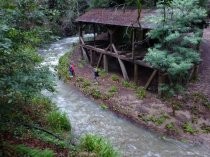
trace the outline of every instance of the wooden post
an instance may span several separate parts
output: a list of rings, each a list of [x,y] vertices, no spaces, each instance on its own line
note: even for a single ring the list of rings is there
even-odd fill
[[[110,39],[109,38],[110,42],[110,45],[114,44],[113,43],[113,31],[110,29],[108,29],[108,31]],[[111,53],[113,50],[111,46],[110,49]]]
[[[103,55],[103,57],[104,69],[107,73],[108,71],[108,60],[107,55]]]
[[[83,37],[82,30],[82,26],[83,25],[79,24],[79,39],[80,39]],[[82,61],[83,59],[84,61],[83,51],[81,47],[80,53]],[[80,40],[79,40],[80,44],[82,44],[81,40]]]
[[[126,81],[130,80],[129,79],[126,68],[123,62],[119,57],[118,51],[117,50],[114,44],[112,44],[112,47],[114,51],[114,53],[116,53],[118,61],[120,65],[123,76]]]
[[[134,44],[135,40],[135,32],[133,28],[132,30],[132,58],[134,61],[135,57],[135,53],[134,55],[135,51],[135,42]]]
[[[96,31],[95,24],[93,24],[93,28],[94,36],[94,48],[96,45],[95,46],[96,43],[96,36],[95,35]]]
[[[103,55],[101,52],[97,65],[97,69],[100,65],[100,63],[102,59]]]
[[[145,89],[147,89],[154,78],[156,74],[158,71],[156,70],[154,70],[148,80],[145,86]]]
[[[138,64],[134,64],[134,81],[137,85],[138,83]]]
[[[163,83],[163,76],[161,72],[159,70],[158,75],[158,94],[161,98],[162,94],[161,90],[161,86]]]
[[[90,64],[93,65],[93,52],[94,51],[90,50]]]

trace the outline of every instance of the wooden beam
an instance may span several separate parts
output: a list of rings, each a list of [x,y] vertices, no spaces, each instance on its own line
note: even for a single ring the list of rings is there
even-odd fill
[[[138,65],[136,64],[134,64],[134,81],[137,85],[138,83]]]
[[[81,46],[83,56],[86,61],[89,62],[89,61],[86,50],[82,47]]]
[[[85,45],[81,44],[78,46],[82,47],[92,50],[99,53],[106,54],[113,57],[118,58],[118,56],[121,60],[123,60],[137,64],[141,66],[148,67],[148,68],[152,68],[152,67],[144,62],[145,61],[140,60],[136,60],[132,61],[134,60],[118,55],[117,57],[117,54],[115,53],[110,52],[112,51],[107,51],[103,49],[99,48],[96,48],[90,45]]]
[[[162,95],[161,86],[164,82],[163,81],[163,76],[161,72],[159,70],[158,75],[158,94],[161,98]]]
[[[93,25],[94,37],[94,48],[96,44],[96,37],[95,35],[96,31],[96,27],[94,23]]]
[[[107,73],[108,71],[108,60],[107,55],[103,55],[103,57],[104,69]]]
[[[124,79],[128,81],[129,79],[126,68],[123,62],[119,57],[118,51],[117,50],[114,44],[112,44],[112,47],[114,51],[116,54],[118,61],[120,65],[121,69]]]
[[[82,25],[79,25],[79,41],[81,45],[82,43],[80,39],[83,37],[82,30]],[[80,51],[81,59],[83,60],[84,59],[82,47]]]
[[[134,61],[135,57],[135,32],[133,28],[132,30],[132,58]]]
[[[100,63],[102,59],[103,55],[101,52],[97,65],[97,69],[100,65]]]
[[[94,51],[90,50],[90,64],[93,65],[93,52]]]
[[[156,70],[154,70],[148,80],[144,88],[147,89],[148,89],[148,88],[151,83],[151,82],[154,78],[158,71]]]

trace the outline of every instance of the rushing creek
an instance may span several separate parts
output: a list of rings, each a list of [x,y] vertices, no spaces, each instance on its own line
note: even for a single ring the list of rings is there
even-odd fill
[[[126,120],[118,117],[109,111],[103,110],[94,102],[83,95],[83,94],[73,87],[60,80],[56,77],[56,73],[55,68],[58,63],[59,57],[72,48],[74,44],[78,42],[78,37],[72,37],[60,40],[52,44],[48,47],[44,49],[40,50],[40,52],[45,58],[43,64],[49,66],[50,70],[55,74],[56,84],[55,88],[57,92],[53,93],[43,92],[47,95],[52,98],[52,99],[60,109],[62,111],[66,112],[71,122],[73,130],[72,131],[75,136],[79,137],[85,134],[90,133],[99,135],[110,141],[115,148],[121,152],[122,156],[129,157],[210,157],[210,149],[204,145],[194,145],[188,144],[167,138],[163,138],[154,133],[142,128],[138,127]]]

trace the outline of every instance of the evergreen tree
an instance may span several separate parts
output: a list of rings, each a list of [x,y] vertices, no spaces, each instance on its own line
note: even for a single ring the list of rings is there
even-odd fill
[[[198,64],[201,60],[198,52],[198,48],[201,38],[202,32],[202,28],[199,27],[202,22],[206,16],[206,11],[199,6],[199,0],[174,0],[169,3],[160,3],[159,7],[160,9],[160,16],[152,17],[149,19],[156,24],[156,28],[150,31],[148,35],[150,38],[155,39],[159,41],[154,47],[149,49],[149,53],[146,55],[144,60],[155,68],[160,70],[169,74],[170,83],[171,87],[176,87],[182,85],[186,80],[188,74],[193,65]]]

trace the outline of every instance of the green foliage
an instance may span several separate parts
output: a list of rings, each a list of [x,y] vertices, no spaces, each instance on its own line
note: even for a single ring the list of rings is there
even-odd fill
[[[83,84],[82,82],[82,87],[85,88],[90,86],[91,84],[89,80],[84,80]]]
[[[104,157],[117,157],[118,155],[118,153],[112,148],[111,144],[106,141],[100,137],[93,135],[89,134],[85,136],[81,139],[80,144],[80,149],[84,151],[92,152],[96,153],[97,156]]]
[[[124,87],[129,88],[135,89],[136,87],[136,86],[133,82],[123,81],[122,84]]]
[[[84,82],[85,79],[82,77],[77,77],[76,80],[78,82]]]
[[[105,77],[109,74],[103,69],[99,69],[99,76],[101,77]]]
[[[164,123],[166,120],[167,119],[170,117],[166,114],[162,114],[159,116],[153,116],[147,117],[147,121],[151,121],[155,123],[156,125],[160,125]]]
[[[119,82],[119,77],[117,75],[113,74],[111,77],[112,81]]]
[[[48,114],[46,118],[47,118],[47,121],[50,127],[54,130],[59,132],[62,131],[69,131],[71,130],[71,126],[69,121],[68,118],[65,113],[61,113],[58,111],[53,111],[49,113]]]
[[[151,22],[153,22],[157,27],[149,32],[148,36],[153,39],[157,39],[159,42],[155,47],[148,49],[149,53],[146,54],[144,60],[155,68],[168,73],[170,78],[174,85],[179,84],[181,85],[187,81],[188,74],[193,65],[200,63],[200,56],[198,52],[198,46],[201,40],[202,31],[199,26],[202,22],[206,16],[206,11],[198,6],[198,0],[173,0],[168,3],[161,3],[159,6],[159,10],[164,10],[154,17],[150,17]]]
[[[25,156],[32,157],[54,157],[55,155],[55,154],[52,150],[46,149],[42,150],[34,148],[31,148],[23,145],[19,145],[16,147],[16,152],[17,150],[18,154]]]
[[[175,124],[172,122],[168,124],[164,127],[169,131],[176,131]]]
[[[144,99],[146,96],[146,90],[142,87],[138,87],[136,90],[136,94],[137,98],[142,99]]]
[[[106,104],[101,104],[100,107],[105,110],[109,108],[108,107]]]
[[[109,90],[107,91],[111,93],[116,93],[118,90],[116,86],[111,86]]]
[[[62,56],[59,58],[58,71],[58,75],[65,79],[66,81],[69,77],[69,64],[70,56],[71,52],[68,52],[66,53]]]
[[[64,141],[62,141],[44,132],[43,132],[36,130],[33,132],[33,136],[38,139],[47,143],[53,144],[59,147],[60,148],[68,148],[69,144],[68,144],[67,140],[70,140],[67,138],[66,142]]]
[[[164,97],[169,98],[183,92],[184,90],[183,86],[179,84],[174,84],[172,83],[171,85],[165,84],[161,84],[160,86],[160,90],[163,94]]]
[[[187,123],[184,123],[182,127],[183,127],[184,132],[190,133],[191,134],[195,134],[197,131],[192,125],[190,122],[185,122]]]
[[[95,88],[91,88],[90,91],[91,89],[91,95],[96,99],[100,99],[102,96],[101,92],[99,92],[101,91]]]

